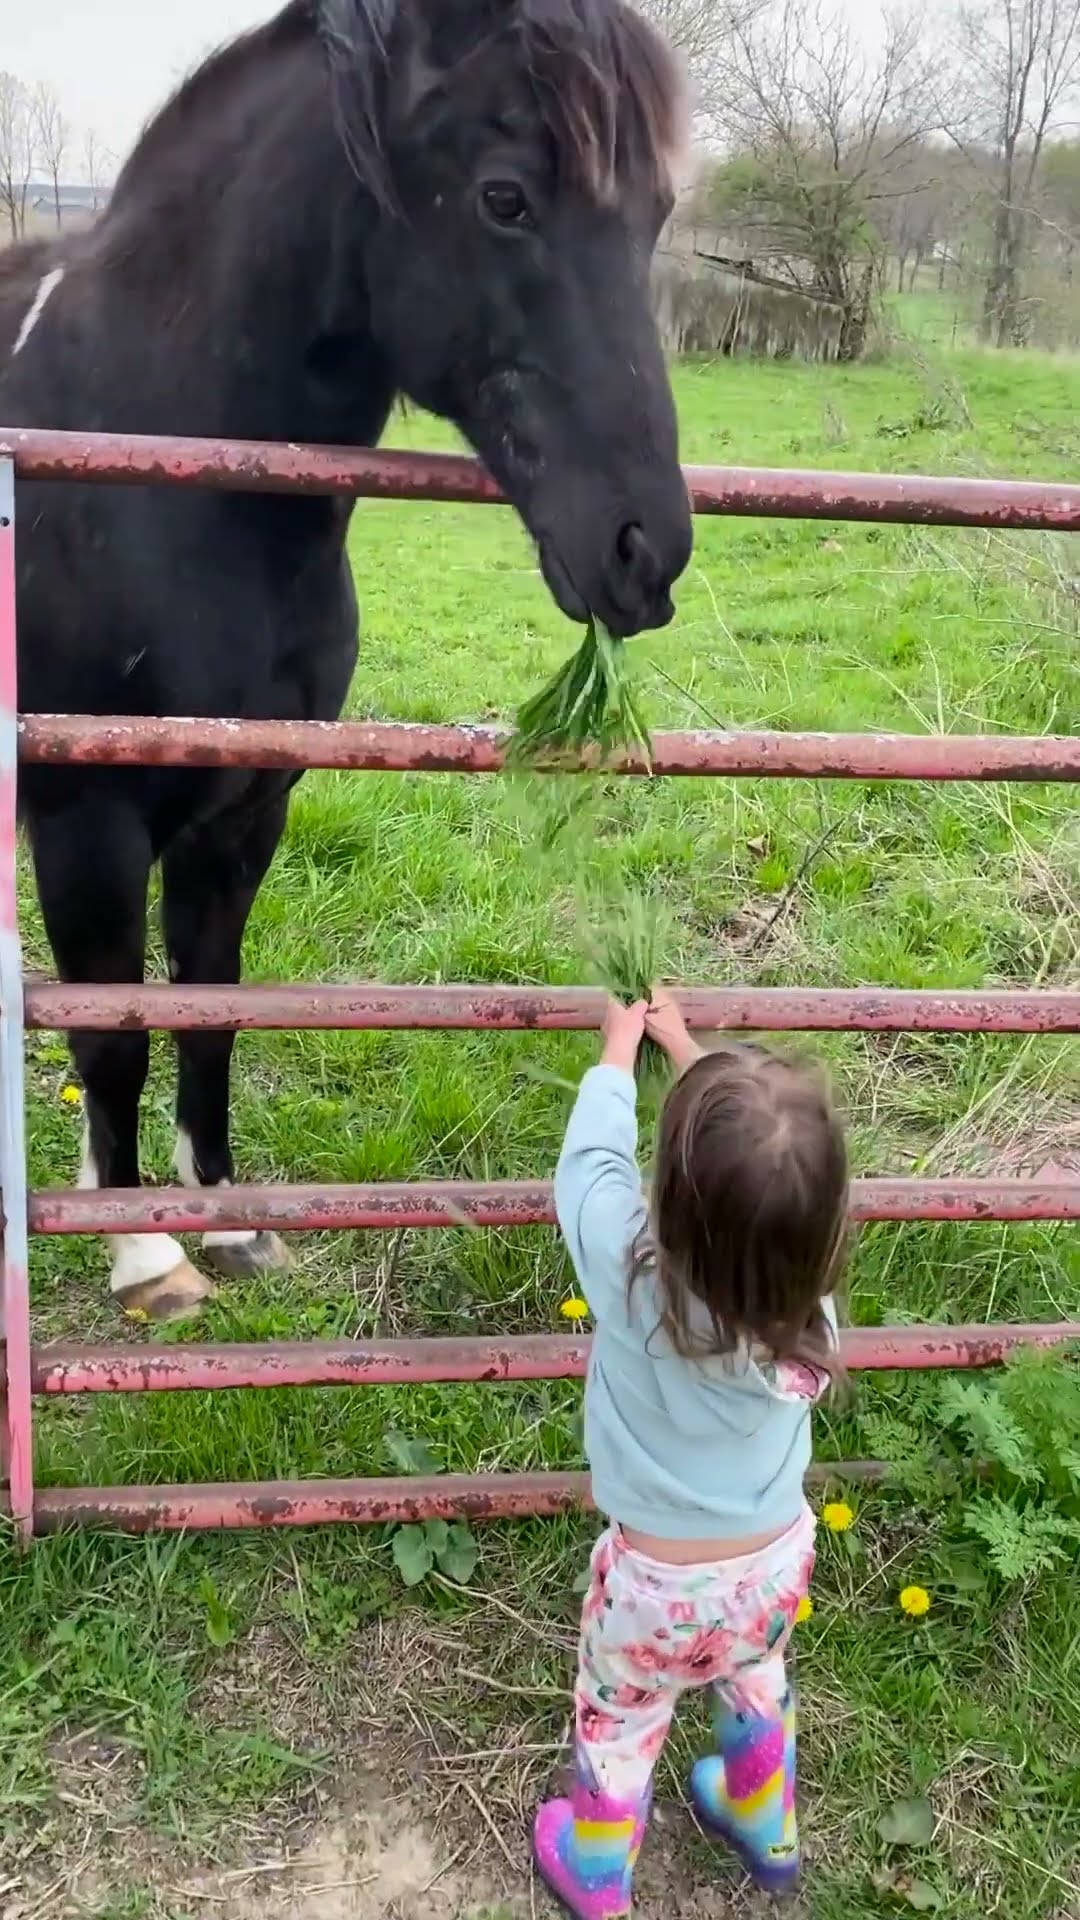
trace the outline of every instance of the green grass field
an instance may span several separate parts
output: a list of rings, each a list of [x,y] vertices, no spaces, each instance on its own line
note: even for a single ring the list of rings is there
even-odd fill
[[[78,1537],[0,1553],[0,1913],[15,1916],[373,1915],[511,1920],[548,1911],[527,1880],[525,1822],[563,1741],[577,1598],[590,1522],[489,1526],[460,1543],[452,1571],[405,1591],[386,1531],[130,1542]],[[318,775],[305,780],[249,933],[248,972],[258,979],[570,982],[585,976],[593,931],[629,886],[664,912],[667,974],[687,981],[954,986],[1077,982],[1080,813],[1072,790],[708,781],[604,783],[592,833],[545,854],[528,792],[501,780]],[[809,1915],[828,1920],[910,1910],[1064,1920],[1080,1915],[1080,1624],[1077,1471],[1080,1389],[1059,1366],[960,1393],[945,1380],[884,1377],[820,1420],[819,1457],[885,1456],[900,1485],[859,1494],[855,1528],[822,1544],[813,1619],[798,1631]],[[702,520],[675,627],[635,646],[654,725],[1033,732],[1078,729],[1076,560],[1064,539],[787,523]],[[515,1176],[552,1170],[573,1081],[595,1050],[582,1036],[313,1034],[246,1038],[238,1045],[236,1139],[245,1178],[307,1180]],[[390,1473],[422,1443],[447,1470],[581,1464],[577,1388],[567,1385],[88,1399],[39,1411],[36,1467],[42,1484]],[[915,356],[857,369],[690,364],[675,374],[688,460],[1074,477],[1080,457],[1080,366],[960,352],[932,365]],[[506,511],[366,503],[353,522],[365,626],[353,713],[418,720],[504,717],[577,643],[547,599],[524,536]],[[1058,1039],[841,1035],[821,1043],[849,1119],[857,1172],[1033,1171],[1080,1148],[1076,1043]],[[224,1291],[191,1339],[557,1328],[569,1272],[553,1234],[307,1237],[290,1277]],[[1080,1316],[1080,1260],[1075,1229],[915,1226],[866,1230],[853,1253],[847,1312],[857,1322]],[[730,1866],[712,1861],[680,1803],[680,1773],[703,1724],[694,1708],[669,1750],[641,1876],[641,1913],[671,1920],[756,1911]],[[100,1244],[50,1241],[32,1251],[37,1338],[116,1336]],[[74,1177],[80,1120],[59,1042],[30,1036],[31,1177],[38,1185]],[[171,1138],[172,1061],[159,1039],[146,1109],[146,1169],[166,1178]],[[28,884],[24,927],[28,965],[49,965]],[[931,1591],[931,1612],[916,1625],[897,1606],[909,1581]],[[434,422],[410,419],[396,431],[406,445],[446,444]]]

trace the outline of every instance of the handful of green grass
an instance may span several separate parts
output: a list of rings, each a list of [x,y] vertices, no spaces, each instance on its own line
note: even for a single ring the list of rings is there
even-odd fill
[[[522,768],[538,761],[559,762],[579,761],[588,748],[598,748],[602,758],[621,749],[641,756],[648,770],[652,770],[651,742],[645,720],[632,688],[624,646],[590,617],[582,645],[544,688],[521,706],[507,756],[508,766]]]
[[[667,942],[667,929],[656,903],[625,887],[605,902],[603,925],[594,929],[591,940],[593,966],[602,984],[616,997],[627,1004],[650,999],[653,986],[663,972],[662,951]],[[665,1071],[664,1051],[647,1035],[638,1057],[638,1080],[649,1079]]]

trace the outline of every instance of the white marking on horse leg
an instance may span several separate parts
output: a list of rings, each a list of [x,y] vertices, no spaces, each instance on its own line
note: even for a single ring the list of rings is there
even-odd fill
[[[187,1188],[198,1188],[201,1184],[198,1177],[190,1134],[184,1129],[178,1129],[175,1140],[173,1160],[174,1168],[182,1184]]]
[[[199,1178],[191,1138],[186,1129],[178,1128],[174,1150],[174,1166],[183,1186],[196,1189],[203,1184]],[[258,1237],[256,1229],[208,1231],[202,1235],[203,1249],[226,1248],[252,1245]],[[227,1187],[233,1183],[224,1179],[217,1185]]]
[[[104,1236],[110,1251],[111,1265],[110,1289],[114,1293],[123,1293],[134,1287],[163,1278],[185,1264],[186,1257],[181,1246],[171,1236],[151,1234],[118,1234]],[[80,1189],[98,1188],[101,1183],[90,1140],[88,1126],[84,1126],[82,1153],[78,1182]]]
[[[39,284],[32,303],[23,320],[12,348],[12,358],[16,357],[25,347],[49,300],[64,278],[65,269],[61,266],[53,269],[43,277]]]

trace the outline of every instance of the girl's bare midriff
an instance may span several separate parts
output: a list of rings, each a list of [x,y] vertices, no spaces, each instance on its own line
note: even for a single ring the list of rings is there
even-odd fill
[[[711,1539],[691,1540],[663,1538],[619,1525],[618,1530],[625,1544],[634,1551],[662,1564],[691,1565],[742,1558],[768,1547],[790,1530],[789,1526],[735,1539]]]

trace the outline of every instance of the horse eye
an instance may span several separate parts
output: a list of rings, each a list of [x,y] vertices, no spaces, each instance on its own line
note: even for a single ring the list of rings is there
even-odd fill
[[[525,193],[516,182],[490,182],[482,188],[481,198],[484,211],[491,220],[501,227],[521,227],[532,225],[530,209]]]

